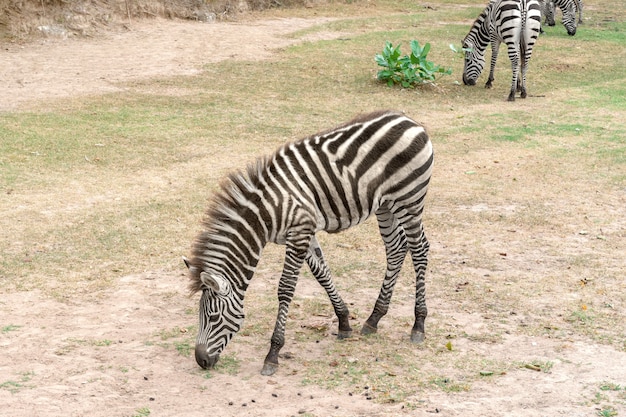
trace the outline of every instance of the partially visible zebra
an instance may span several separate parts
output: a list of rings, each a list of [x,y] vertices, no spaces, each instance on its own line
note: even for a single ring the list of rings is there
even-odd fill
[[[576,15],[576,11],[578,11],[578,23],[582,23],[582,0],[545,0],[546,4],[545,9],[545,23],[549,26],[555,26],[555,10],[557,6],[563,12],[563,20],[562,22],[566,29],[568,34],[571,36],[575,35],[577,28]]]
[[[540,31],[541,10],[537,0],[491,0],[473,24],[468,34],[461,43],[466,51],[463,74],[463,81],[465,85],[475,85],[478,78],[482,72],[485,62],[484,54],[488,44],[491,43],[491,64],[489,77],[486,83],[485,88],[491,88],[494,77],[495,67],[501,42],[506,43],[508,54],[512,68],[512,81],[508,101],[514,101],[516,91],[521,91],[521,98],[526,98],[526,74],[533,47]]]
[[[278,367],[278,354],[284,343],[285,323],[301,266],[306,262],[317,280],[327,292],[338,318],[339,338],[351,336],[348,308],[337,292],[315,234],[319,231],[338,232],[359,224],[375,213],[386,250],[387,269],[375,307],[361,330],[363,334],[376,332],[378,322],[387,312],[394,287],[406,254],[410,252],[416,276],[415,320],[411,333],[411,340],[416,343],[424,340],[424,324],[427,313],[424,282],[429,244],[422,227],[422,213],[433,164],[433,149],[425,128],[402,113],[385,111],[362,116],[334,129],[282,146],[271,156],[259,159],[244,172],[231,174],[216,195],[203,223],[204,229],[195,242],[191,259],[184,259],[190,271],[190,288],[192,292],[202,291],[199,310],[199,330],[195,351],[196,361],[203,368],[213,367],[224,348],[241,326],[244,318],[244,296],[266,243],[271,242],[287,245],[284,265],[278,286],[278,313],[269,351],[262,370],[262,375],[273,375]]]

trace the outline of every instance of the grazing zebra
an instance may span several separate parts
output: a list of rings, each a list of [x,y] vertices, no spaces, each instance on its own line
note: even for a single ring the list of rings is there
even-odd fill
[[[562,22],[570,36],[574,36],[577,28],[576,16],[576,12],[578,9],[578,23],[582,23],[582,0],[546,0],[545,15],[545,23],[549,26],[555,26],[555,11],[556,7],[560,8],[563,14],[563,20]]]
[[[492,51],[490,73],[485,88],[491,88],[500,44],[504,42],[507,46],[508,54],[512,67],[512,80],[510,93],[508,97],[508,101],[514,101],[516,90],[521,92],[521,98],[526,98],[526,73],[532,50],[540,30],[541,10],[537,0],[492,0],[486,7],[473,24],[468,34],[461,43],[466,51],[463,74],[463,81],[465,85],[475,85],[477,80],[483,69],[485,62],[485,51],[490,41]],[[521,59],[521,75],[519,69]]]
[[[261,374],[272,375],[278,369],[278,354],[284,343],[285,323],[301,266],[306,261],[316,279],[327,292],[339,321],[338,338],[350,337],[349,311],[336,289],[315,234],[319,231],[338,232],[359,224],[375,213],[386,250],[387,269],[377,301],[361,332],[365,334],[376,332],[378,322],[387,312],[394,286],[406,254],[410,251],[416,276],[415,320],[410,339],[417,343],[424,340],[424,324],[427,314],[424,279],[429,245],[422,226],[422,214],[433,162],[432,146],[424,127],[399,112],[385,111],[361,116],[337,128],[282,146],[271,156],[259,159],[244,172],[231,174],[222,185],[207,212],[201,232],[193,246],[191,259],[183,258],[190,272],[190,288],[193,293],[202,291],[199,309],[199,330],[195,350],[196,362],[205,369],[214,366],[223,350],[241,326],[244,318],[244,296],[266,243],[271,242],[286,245],[284,265],[278,286],[278,313],[269,349]]]
[[[547,19],[550,12],[549,8],[551,4],[551,0],[538,0],[538,2],[540,6],[541,15],[542,19],[542,22],[544,17],[545,19],[545,23],[548,24],[548,23]],[[541,26],[540,29],[540,34],[544,34],[543,26]]]

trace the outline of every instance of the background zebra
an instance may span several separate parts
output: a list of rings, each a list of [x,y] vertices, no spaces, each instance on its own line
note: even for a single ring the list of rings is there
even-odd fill
[[[577,27],[576,16],[576,10],[578,10],[578,23],[582,23],[582,0],[545,0],[546,4],[545,9],[545,23],[549,26],[555,26],[555,10],[557,6],[563,12],[563,20],[562,22],[566,29],[568,34],[571,36],[575,35]]]
[[[432,146],[424,127],[399,112],[384,111],[359,117],[344,125],[284,146],[271,156],[260,159],[246,171],[230,175],[215,198],[203,223],[204,229],[195,242],[191,259],[185,262],[190,271],[190,288],[192,292],[202,291],[199,312],[199,330],[195,352],[196,360],[202,368],[213,367],[225,347],[241,326],[244,318],[243,305],[244,295],[266,243],[273,242],[286,245],[284,265],[278,288],[279,309],[269,351],[261,374],[272,375],[278,368],[278,354],[284,343],[285,322],[301,266],[306,261],[316,279],[325,288],[339,320],[339,338],[350,336],[349,311],[336,289],[315,234],[319,231],[338,232],[361,223],[375,213],[386,250],[387,269],[375,307],[361,330],[365,334],[375,332],[379,320],[386,314],[395,283],[406,254],[410,251],[416,276],[415,320],[411,334],[411,341],[420,342],[424,339],[424,322],[427,314],[424,279],[429,245],[422,227],[422,213],[433,162]]]
[[[485,60],[484,56],[487,45],[491,42],[492,50],[490,74],[485,86],[491,89],[500,43],[505,42],[512,67],[512,80],[510,93],[508,97],[508,101],[514,101],[516,90],[521,92],[521,98],[526,98],[526,73],[532,50],[540,31],[541,11],[540,6],[537,0],[493,0],[485,8],[473,24],[468,34],[461,43],[466,51],[463,75],[463,81],[465,85],[475,85],[476,81],[484,68]]]

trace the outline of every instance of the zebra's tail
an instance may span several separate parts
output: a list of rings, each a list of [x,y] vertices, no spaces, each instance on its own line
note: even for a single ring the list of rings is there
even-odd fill
[[[519,68],[523,67],[525,60],[527,48],[527,30],[528,8],[527,0],[522,0],[520,3],[521,24],[519,42]],[[521,93],[522,89],[521,74],[518,73],[517,84],[517,91]]]

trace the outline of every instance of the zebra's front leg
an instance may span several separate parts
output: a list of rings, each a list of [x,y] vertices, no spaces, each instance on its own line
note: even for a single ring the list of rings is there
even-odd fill
[[[379,229],[386,249],[387,267],[385,276],[376,302],[373,311],[364,324],[361,330],[361,334],[365,335],[376,333],[379,320],[387,314],[392,294],[400,271],[408,249],[406,236],[404,230],[390,211],[386,210],[379,210],[376,214],[378,219]]]
[[[265,359],[261,374],[267,376],[271,376],[277,371],[279,364],[278,359],[280,351],[284,345],[285,341],[285,326],[290,304],[294,295],[299,272],[305,258],[308,245],[308,239],[301,239],[295,245],[288,242],[283,270],[278,287],[278,299],[279,303],[277,317],[274,330],[271,339],[270,349]]]
[[[310,268],[312,273],[316,279],[325,290],[333,306],[336,315],[338,319],[338,339],[350,338],[352,334],[352,329],[349,323],[349,310],[339,294],[332,280],[330,270],[325,262],[321,248],[315,236],[312,236],[311,243],[306,258],[307,263]]]
[[[499,51],[499,47],[501,42],[492,36],[491,41],[492,49],[492,53],[490,67],[490,71],[487,82],[486,81],[485,88],[492,89],[492,83],[495,79],[495,68]]]
[[[285,325],[290,303],[293,297],[293,291],[290,297],[283,294],[284,300],[279,301],[279,306],[277,318],[271,340],[270,349],[265,358],[261,374],[265,376],[271,376],[277,371],[279,364],[278,359],[279,353],[285,342]],[[290,287],[295,289],[295,283],[288,285],[279,285],[279,294],[281,289],[285,290]],[[281,284],[283,282],[281,278]]]

